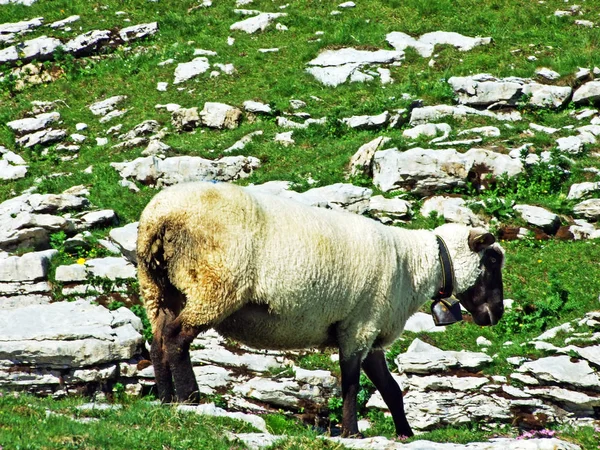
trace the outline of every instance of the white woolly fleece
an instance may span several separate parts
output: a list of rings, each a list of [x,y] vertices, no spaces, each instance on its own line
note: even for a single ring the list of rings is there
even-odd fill
[[[169,187],[154,197],[141,216],[138,239],[139,276],[142,294],[154,329],[159,308],[165,307],[165,294],[155,282],[147,262],[162,248],[170,282],[187,298],[181,314],[185,326],[214,327],[223,334],[258,348],[292,349],[338,344],[343,355],[366,352],[373,346],[389,346],[402,332],[406,322],[439,288],[441,280],[438,246],[433,231],[409,230],[385,226],[373,220],[350,213],[310,207],[295,201],[226,184],[191,183]],[[445,225],[435,230],[446,242],[455,267],[457,291],[466,290],[479,276],[480,255],[468,250],[469,228],[458,225]]]

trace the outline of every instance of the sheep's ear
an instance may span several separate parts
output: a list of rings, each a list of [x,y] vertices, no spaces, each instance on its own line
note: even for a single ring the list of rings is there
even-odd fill
[[[468,241],[470,249],[474,252],[479,252],[485,248],[493,244],[496,240],[493,234],[489,233],[483,233],[473,230],[472,230],[469,235]]]

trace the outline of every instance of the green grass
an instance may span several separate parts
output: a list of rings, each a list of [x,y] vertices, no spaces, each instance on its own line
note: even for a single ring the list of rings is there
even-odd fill
[[[222,418],[212,418],[191,413],[181,413],[170,407],[163,407],[144,400],[138,400],[117,405],[119,409],[83,411],[77,410],[77,406],[87,401],[81,398],[71,398],[60,400],[42,399],[23,394],[16,396],[11,393],[4,393],[0,399],[0,445],[7,449],[122,449],[126,448],[145,449],[167,448],[174,449],[206,448],[227,450],[246,448],[224,439],[224,430],[239,432],[255,431],[252,427],[243,422]],[[80,422],[90,418],[95,420]]]
[[[361,145],[383,134],[391,138],[389,145],[406,151],[415,144],[402,136],[403,128],[357,132],[337,123],[338,118],[407,108],[412,102],[401,97],[405,92],[429,105],[455,103],[447,78],[486,72],[498,77],[512,76],[533,77],[537,68],[546,66],[564,75],[561,84],[577,85],[572,75],[580,68],[598,66],[597,49],[600,45],[600,29],[574,26],[574,19],[598,20],[593,3],[584,1],[581,16],[557,18],[553,12],[571,6],[560,0],[537,2],[490,0],[373,0],[334,16],[330,15],[340,1],[299,0],[294,2],[255,0],[248,8],[289,14],[278,21],[289,28],[283,33],[272,26],[255,36],[228,30],[231,24],[244,18],[234,13],[234,0],[214,1],[211,9],[196,8],[198,0],[149,2],[145,0],[90,2],[79,0],[40,0],[29,8],[12,4],[0,6],[1,24],[43,16],[46,24],[77,13],[82,18],[67,32],[41,27],[26,35],[23,40],[45,35],[68,39],[92,29],[113,29],[157,20],[160,30],[156,36],[116,49],[106,48],[94,57],[75,58],[62,54],[42,65],[61,74],[54,82],[17,91],[10,79],[0,83],[0,144],[20,154],[30,165],[25,179],[0,183],[0,203],[35,185],[40,193],[58,193],[77,184],[87,186],[93,206],[116,210],[122,225],[133,222],[156,191],[142,185],[139,194],[118,186],[119,176],[109,163],[139,158],[142,148],[119,150],[110,148],[119,140],[105,134],[108,128],[122,122],[122,133],[151,118],[170,131],[164,141],[173,148],[167,155],[191,155],[214,159],[224,155],[223,150],[251,131],[264,130],[242,151],[233,154],[258,156],[263,166],[240,184],[290,180],[298,191],[309,189],[308,179],[315,179],[318,186],[347,181],[344,174],[350,158]],[[488,353],[498,355],[483,373],[508,375],[512,369],[503,360],[508,356],[541,356],[530,346],[520,346],[551,327],[582,316],[585,312],[600,309],[600,244],[593,242],[506,242],[505,293],[516,305],[499,326],[485,329],[468,322],[453,325],[444,333],[421,334],[417,336],[443,349],[478,350],[475,341],[479,335],[493,341]],[[239,425],[178,414],[142,401],[133,401],[122,410],[102,414],[102,422],[84,425],[63,416],[46,416],[45,408],[73,414],[79,399],[55,401],[24,396],[15,399],[5,394],[0,400],[0,443],[7,448],[237,448],[223,438],[222,429],[242,430]],[[364,49],[390,49],[384,35],[397,30],[415,36],[438,30],[493,37],[493,44],[462,52],[448,46],[436,47],[433,67],[410,48],[402,65],[390,67],[395,83],[381,87],[379,81],[343,84],[335,88],[325,87],[304,71],[307,63],[323,50],[351,46]],[[511,180],[501,179],[486,192],[469,185],[449,193],[489,202],[481,211],[500,220],[494,227],[523,224],[522,220],[498,203],[500,199],[549,207],[560,215],[564,224],[571,222],[573,202],[565,200],[571,183],[597,179],[583,168],[600,166],[594,155],[599,145],[588,145],[583,155],[552,162],[569,171],[563,175],[545,164]],[[76,160],[65,162],[53,145],[44,156],[41,148],[19,149],[6,122],[27,116],[32,100],[60,101],[61,127],[74,134],[77,122],[88,123],[87,137]],[[486,138],[476,146],[503,152],[532,142],[531,152],[553,151],[556,137],[572,134],[564,129],[552,136],[527,133],[529,122],[557,128],[581,124],[570,116],[573,104],[560,111],[519,106],[524,120],[507,126],[481,117],[442,120],[452,126],[451,140],[462,130],[484,125],[499,126],[501,138]],[[177,133],[172,129],[170,113],[154,105],[169,103],[202,108],[205,101],[218,101],[241,107],[245,100],[259,100],[272,106],[274,115],[245,119],[238,129],[219,131],[200,129],[193,133]],[[175,64],[190,60],[196,47],[216,51],[218,56],[208,58],[211,63],[233,63],[237,72],[212,78],[207,73],[177,86],[172,85]],[[283,131],[275,125],[275,116],[293,112],[288,101],[301,98],[313,118],[328,117],[327,124],[294,131],[295,145],[286,148],[272,141],[276,133]],[[285,415],[266,417],[271,430],[296,436],[272,448],[338,448],[315,439],[316,433]],[[115,95],[129,96],[119,107],[131,109],[125,116],[101,125],[88,109],[90,103]],[[421,437],[443,442],[465,442],[489,437],[495,434],[476,427],[439,429]],[[327,354],[300,356],[295,363],[307,369],[325,368],[337,374],[339,369]],[[404,196],[414,202],[415,218],[403,226],[431,228],[443,223],[443,217],[421,217],[418,212],[423,199],[410,193]],[[80,257],[89,258],[102,251],[95,245],[84,253],[66,254],[56,239],[60,255],[52,264],[73,263]],[[593,449],[594,431],[564,429],[563,436]],[[407,333],[389,349],[390,363],[417,335]],[[374,433],[392,434],[391,422],[373,412]],[[379,192],[368,179],[358,177],[351,181]],[[109,145],[97,148],[94,137],[109,137]],[[156,91],[157,81],[170,82],[167,92]],[[260,54],[257,49],[279,47],[279,53]],[[94,230],[94,239],[104,238],[109,230]],[[170,57],[174,65],[157,66]],[[226,44],[229,36],[236,38],[233,47]],[[428,140],[418,140],[417,145],[429,147]],[[92,165],[92,174],[82,171]],[[537,62],[526,59],[535,54]]]

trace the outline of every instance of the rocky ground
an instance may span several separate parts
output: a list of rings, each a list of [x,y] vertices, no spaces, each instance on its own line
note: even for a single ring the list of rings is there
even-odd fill
[[[56,396],[87,393],[98,402],[118,384],[134,396],[149,392],[154,382],[142,321],[125,306],[112,311],[101,305],[134,297],[136,222],[118,227],[118,211],[94,209],[85,186],[75,186],[60,194],[38,194],[35,187],[0,203],[0,387]],[[529,122],[526,134],[551,136],[562,158],[568,159],[590,149],[593,157],[600,131],[600,113],[594,104],[600,100],[600,68],[588,67],[573,74],[574,83],[562,84],[560,75],[543,67],[531,78],[498,78],[486,73],[446,80],[456,96],[456,104],[427,105],[415,98],[409,108],[343,118],[340,123],[349,128],[373,130],[377,137],[359,148],[348,164],[348,177],[367,177],[383,193],[405,189],[424,199],[419,215],[436,212],[448,221],[488,226],[491,218],[477,214],[463,198],[439,193],[471,183],[483,187],[491,177],[515,177],[531,166],[551,161],[549,152],[530,152],[528,144],[500,152],[517,123],[522,126],[521,107],[558,109],[573,104],[572,115],[577,124],[554,129]],[[549,355],[536,360],[509,358],[514,369],[510,376],[484,376],[480,369],[494,360],[482,338],[480,352],[443,351],[417,339],[395,361],[398,382],[404,387],[407,416],[416,432],[473,421],[538,426],[547,424],[598,425],[600,402],[600,311],[595,310],[538,337],[529,344]],[[201,107],[173,104],[155,105],[171,113],[171,121],[146,120],[127,131],[117,121],[130,111],[120,107],[128,92],[118,92],[89,102],[89,109],[105,129],[103,134],[90,134],[86,123],[68,123],[60,117],[61,102],[35,102],[28,116],[7,122],[15,137],[16,148],[0,147],[0,180],[14,180],[28,176],[28,163],[20,154],[24,149],[54,146],[63,160],[76,159],[82,143],[90,142],[113,149],[140,148],[139,158],[111,164],[121,178],[120,184],[135,192],[140,184],[157,188],[192,180],[229,182],[245,178],[262,167],[260,159],[251,155],[225,156],[215,159],[179,155],[162,140],[170,133],[193,133],[204,129],[229,130],[257,117],[274,118],[280,131],[272,139],[286,146],[294,145],[294,130],[326,125],[327,117],[313,118],[304,100],[291,100],[289,113],[274,112],[268,104],[251,99],[238,106],[208,101]],[[260,351],[233,345],[211,331],[194,341],[192,359],[202,394],[222,397],[226,410],[212,404],[180,407],[201,414],[228,415],[249,422],[263,433],[236,436],[252,448],[263,448],[279,438],[269,434],[260,414],[282,410],[315,418],[327,411],[328,398],[339,393],[339,381],[328,371],[297,368],[298,354]],[[52,81],[53,74],[38,62],[53,59],[58,48],[77,57],[89,57],[107,47],[116,48],[160,32],[158,23],[144,23],[116,30],[93,30],[66,41],[50,37],[24,39],[25,33],[36,27],[66,28],[77,22],[77,15],[47,25],[42,18],[0,25],[0,60],[21,86]],[[306,64],[306,71],[325,86],[377,80],[382,84],[393,83],[389,68],[403,61],[408,46],[435,65],[436,44],[452,45],[463,51],[490,44],[492,40],[439,31],[415,38],[396,31],[385,36],[393,50],[327,49]],[[253,187],[319,207],[348,210],[390,224],[412,219],[415,201],[372,194],[374,190],[344,182],[296,193],[288,181],[274,181]],[[570,214],[576,218],[566,226],[557,212],[527,204],[509,205],[528,225],[502,231],[508,236],[546,235],[569,239],[595,239],[599,237],[600,199],[592,198],[600,189],[598,180],[573,184],[567,197],[577,201]],[[385,439],[346,440],[334,439],[351,448],[468,449],[573,449],[578,446],[555,439],[505,440],[461,445],[417,441],[407,445]],[[174,65],[172,80],[158,81],[156,88],[163,92],[209,71],[213,76],[229,76],[235,71],[234,65],[211,63],[214,52],[197,48],[195,58],[185,63],[161,62]],[[106,239],[99,242],[110,256],[84,259],[48,270],[60,251],[49,249],[53,233],[65,232],[64,249],[90,246],[90,231],[100,227],[112,227]],[[232,24],[230,29],[252,34],[271,27],[286,31],[279,19],[287,14],[239,9],[242,20]],[[387,131],[403,127],[404,138],[429,145],[404,151],[388,146]],[[419,313],[410,320],[407,331],[445,331],[434,327],[430,315]],[[238,152],[264,132],[257,129],[223,152]],[[373,393],[366,407],[386,411],[379,393]],[[489,123],[473,128],[457,119],[475,117]],[[592,166],[586,169],[596,179],[600,169]],[[498,143],[478,148],[483,139]],[[577,13],[573,6],[557,16]],[[338,12],[353,5],[348,1]],[[199,6],[210,8],[210,0]]]

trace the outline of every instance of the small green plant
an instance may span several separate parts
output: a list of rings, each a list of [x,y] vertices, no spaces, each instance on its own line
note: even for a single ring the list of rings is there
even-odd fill
[[[332,424],[341,423],[342,417],[342,413],[343,401],[341,397],[331,397],[328,401],[328,405],[329,413],[328,417]]]
[[[473,203],[470,207],[476,212],[481,211],[490,216],[502,220],[506,220],[514,217],[514,212],[513,207],[516,203],[513,194],[503,198],[496,196],[495,192],[491,192],[479,202]]]
[[[294,375],[294,371],[292,366],[286,366],[282,367],[273,367],[268,370],[269,375],[272,377],[278,378],[293,377]]]
[[[134,305],[129,309],[137,316],[141,319],[143,327],[143,333],[142,331],[143,336],[148,342],[152,342],[153,336],[151,324],[147,316],[146,309],[141,305]]]
[[[108,309],[112,311],[113,311],[125,306],[125,305],[123,302],[114,300],[116,301],[114,301],[110,302],[107,306]]]
[[[517,305],[505,313],[502,319],[496,326],[495,331],[499,332],[507,337],[516,333],[538,333],[544,331],[565,312],[570,309],[569,300],[569,291],[562,287],[556,276],[550,276],[549,292],[544,298]]]
[[[304,369],[311,370],[329,370],[335,375],[339,374],[339,363],[332,361],[329,353],[307,353],[306,355],[300,356],[296,362],[298,366]]]
[[[125,390],[125,386],[121,383],[118,382],[113,385],[112,392],[114,400],[118,402],[122,402],[125,398],[126,397]]]
[[[62,249],[64,252],[64,245],[65,241],[67,238],[67,236],[65,232],[61,230],[57,232],[50,235],[49,241],[51,248],[61,251]]]
[[[365,406],[371,396],[375,390],[375,387],[365,374],[361,372],[359,384],[359,391],[357,395],[357,412],[362,418],[365,408]],[[334,424],[340,423],[342,418],[342,412],[343,400],[339,397],[331,397],[328,401],[329,417],[330,421]]]

